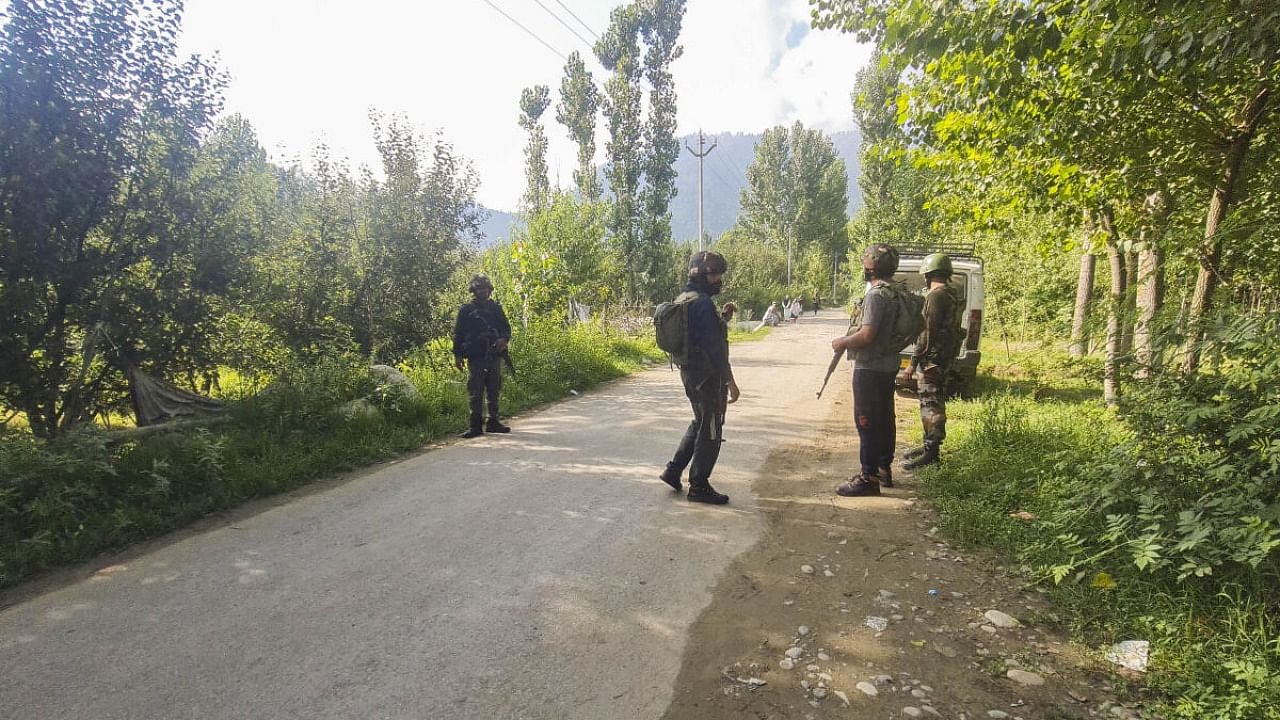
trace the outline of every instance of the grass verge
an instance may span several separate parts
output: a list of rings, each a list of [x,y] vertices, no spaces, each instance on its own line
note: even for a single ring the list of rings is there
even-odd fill
[[[1214,505],[1234,509],[1253,478],[1243,478],[1240,492],[1203,483],[1189,496],[1160,474],[1201,450],[1194,433],[1170,426],[1169,435],[1154,443],[1135,417],[1153,412],[1150,407],[1117,410],[1103,406],[1100,395],[1101,368],[1097,362],[1074,360],[1044,347],[1007,353],[1001,348],[986,356],[999,358],[980,371],[977,400],[948,402],[948,433],[943,464],[919,472],[923,487],[943,516],[942,530],[964,543],[994,549],[1046,588],[1077,638],[1101,650],[1119,640],[1140,639],[1151,641],[1151,663],[1142,681],[1158,699],[1148,705],[1153,716],[1186,719],[1280,718],[1280,619],[1272,536],[1262,531],[1241,535],[1238,527],[1269,528],[1267,510],[1251,504],[1229,519],[1236,527],[1215,526]],[[1257,547],[1214,548],[1233,541]]]

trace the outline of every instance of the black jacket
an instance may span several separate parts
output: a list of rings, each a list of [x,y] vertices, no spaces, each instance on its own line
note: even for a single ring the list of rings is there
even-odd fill
[[[458,313],[453,336],[453,353],[456,357],[479,360],[483,360],[492,356],[493,346],[498,339],[511,340],[511,327],[501,305],[491,299],[482,301],[473,301],[462,306]]]
[[[729,358],[726,323],[721,318],[715,304],[705,286],[691,281],[684,290],[699,293],[699,297],[690,304],[688,310],[689,347],[687,363],[683,366],[685,369],[718,374],[724,381],[732,376]]]

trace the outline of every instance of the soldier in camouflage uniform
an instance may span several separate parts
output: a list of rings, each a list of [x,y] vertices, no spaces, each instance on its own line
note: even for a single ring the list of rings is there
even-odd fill
[[[923,260],[920,271],[925,277],[928,289],[923,310],[925,328],[917,340],[911,362],[905,372],[908,380],[919,371],[917,383],[921,417],[924,431],[923,447],[904,454],[909,461],[903,467],[909,470],[934,464],[940,461],[940,447],[946,435],[946,421],[945,404],[947,375],[958,352],[962,338],[960,319],[964,301],[950,284],[953,269],[949,256],[936,252]]]

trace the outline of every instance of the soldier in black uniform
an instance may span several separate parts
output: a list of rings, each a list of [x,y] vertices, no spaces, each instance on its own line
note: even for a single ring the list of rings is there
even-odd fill
[[[469,287],[475,298],[473,302],[463,305],[458,312],[453,338],[453,352],[458,370],[464,369],[464,359],[469,370],[468,388],[470,403],[470,426],[461,438],[473,438],[485,433],[508,433],[511,429],[500,422],[499,397],[502,381],[501,370],[511,336],[511,328],[502,306],[490,298],[494,288],[491,281],[483,275],[477,275],[471,281]],[[487,392],[488,420],[483,424],[484,397]]]
[[[688,360],[680,366],[681,379],[694,415],[672,459],[660,475],[661,480],[677,491],[682,489],[681,475],[687,466],[689,470],[688,501],[718,505],[727,503],[730,497],[715,490],[709,481],[720,451],[726,406],[738,400],[740,393],[730,366],[726,318],[718,312],[712,297],[720,292],[727,264],[723,256],[713,251],[700,251],[691,257],[685,291],[698,296],[688,304]]]

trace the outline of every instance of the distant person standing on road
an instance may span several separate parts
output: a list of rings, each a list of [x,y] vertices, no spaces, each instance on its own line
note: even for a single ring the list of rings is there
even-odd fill
[[[923,447],[909,451],[904,455],[909,461],[902,467],[911,470],[940,462],[940,447],[946,435],[946,417],[945,406],[947,374],[959,351],[962,338],[960,315],[963,302],[958,293],[950,284],[953,271],[951,259],[946,254],[936,253],[924,258],[920,270],[926,281],[928,290],[924,302],[924,330],[916,341],[911,363],[903,373],[908,384],[918,369],[917,385],[921,419],[924,432]]]
[[[864,279],[871,283],[863,301],[861,325],[853,334],[833,339],[830,344],[834,351],[849,350],[854,360],[853,383],[854,417],[859,437],[861,471],[836,489],[837,494],[844,496],[879,495],[881,487],[892,487],[891,467],[896,443],[894,400],[894,378],[899,365],[898,352],[888,347],[893,313],[890,283],[898,266],[898,252],[888,244],[877,243],[867,247],[862,256]]]
[[[468,388],[470,407],[470,428],[460,436],[469,439],[486,433],[508,433],[511,429],[500,422],[499,399],[502,382],[501,371],[511,337],[511,328],[502,306],[490,298],[494,288],[488,277],[479,274],[470,281],[469,288],[474,297],[473,301],[462,306],[457,315],[453,337],[453,353],[458,370],[464,369],[464,360],[469,371]],[[487,394],[488,420],[482,425],[485,394]]]
[[[687,466],[689,473],[688,501],[712,504],[726,504],[730,497],[716,491],[709,482],[723,442],[722,432],[727,404],[737,401],[739,393],[729,361],[727,327],[724,319],[717,310],[712,297],[720,292],[727,264],[723,256],[713,251],[700,251],[691,256],[685,292],[698,295],[688,305],[688,344],[687,361],[680,366],[681,379],[694,415],[672,459],[659,477],[677,491],[682,490],[681,476]]]

